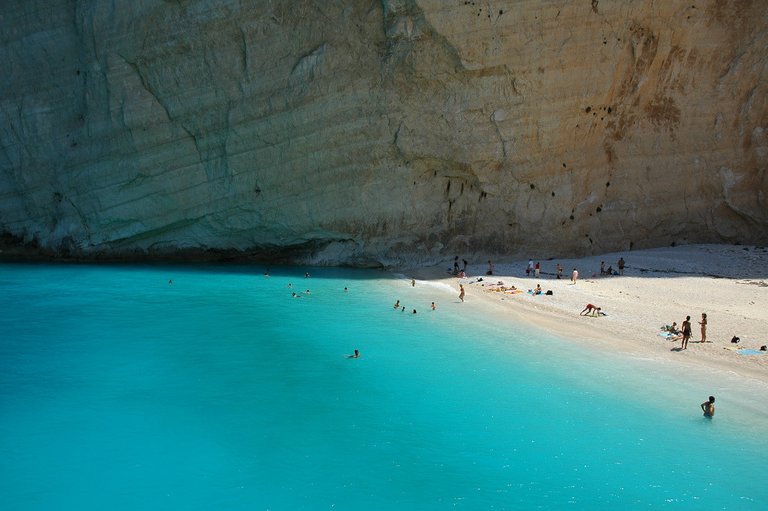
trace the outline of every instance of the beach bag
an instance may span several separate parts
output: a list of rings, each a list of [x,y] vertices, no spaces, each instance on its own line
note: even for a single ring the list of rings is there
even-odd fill
[[[739,337],[735,336],[731,339],[731,343],[739,343],[740,339]]]
[[[553,291],[551,290],[547,290],[545,294],[548,295],[553,295]]]

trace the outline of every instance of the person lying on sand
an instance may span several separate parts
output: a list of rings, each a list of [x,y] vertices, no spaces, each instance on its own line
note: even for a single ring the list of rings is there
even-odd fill
[[[518,290],[515,285],[509,286],[505,286],[503,282],[500,281],[496,284],[492,284],[488,285],[489,290],[497,292],[517,292]]]
[[[673,341],[677,341],[682,339],[682,334],[677,328],[676,323],[672,323],[674,324],[670,326],[669,325],[662,327],[660,334],[663,337],[667,340]]]

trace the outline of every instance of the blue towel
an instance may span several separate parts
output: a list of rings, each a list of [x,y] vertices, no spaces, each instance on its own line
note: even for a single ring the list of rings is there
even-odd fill
[[[767,353],[766,351],[762,351],[753,349],[741,349],[736,351],[741,354],[744,355],[761,355]]]

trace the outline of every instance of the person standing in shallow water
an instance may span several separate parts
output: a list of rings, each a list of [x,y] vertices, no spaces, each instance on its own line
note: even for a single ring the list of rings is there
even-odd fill
[[[708,401],[706,401],[700,405],[702,410],[705,417],[712,418],[715,413],[715,396],[709,396]]]
[[[578,272],[576,268],[574,268],[572,273],[572,277],[571,279],[573,284],[575,285],[578,279]]]
[[[681,349],[687,349],[687,345],[691,335],[692,330],[691,329],[690,316],[686,316],[686,320],[684,320],[681,327],[682,333]]]
[[[459,299],[462,301],[460,302],[464,302],[465,292],[464,288],[462,284],[460,284],[460,290]]]

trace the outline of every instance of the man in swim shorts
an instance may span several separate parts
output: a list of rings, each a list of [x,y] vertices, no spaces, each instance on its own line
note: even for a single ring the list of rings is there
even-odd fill
[[[590,303],[586,305],[586,306],[580,313],[580,315],[583,315],[590,314],[594,316],[599,314],[601,308]]]
[[[681,349],[687,349],[687,345],[691,335],[691,329],[690,316],[687,316],[685,321],[682,324],[682,334]]]

